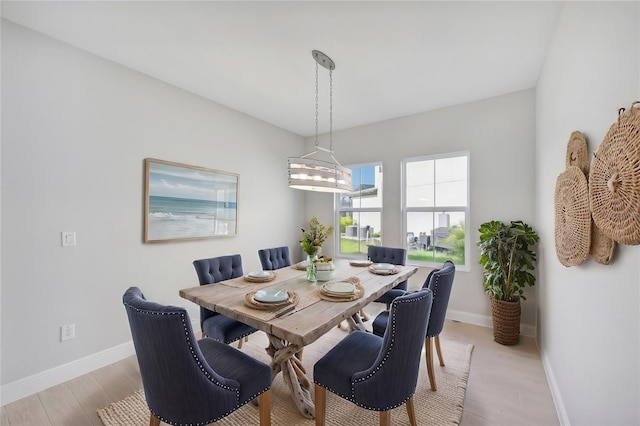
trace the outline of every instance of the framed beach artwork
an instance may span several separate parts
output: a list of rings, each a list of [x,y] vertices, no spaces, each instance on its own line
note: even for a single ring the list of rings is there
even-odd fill
[[[237,220],[238,216],[237,199],[239,175],[205,168],[150,158],[145,158],[145,212],[144,243],[151,243],[199,239],[237,235]]]

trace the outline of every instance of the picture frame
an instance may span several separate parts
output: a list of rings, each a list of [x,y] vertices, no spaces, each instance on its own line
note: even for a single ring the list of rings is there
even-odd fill
[[[145,158],[144,227],[144,243],[158,243],[174,241],[200,240],[208,238],[237,236],[238,230],[238,192],[239,174],[151,158]]]

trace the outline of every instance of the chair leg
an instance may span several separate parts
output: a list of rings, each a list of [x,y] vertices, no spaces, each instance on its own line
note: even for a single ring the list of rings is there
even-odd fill
[[[315,383],[315,395],[314,399],[315,411],[315,422],[316,426],[324,426],[325,422],[326,406],[326,389],[319,385]]]
[[[445,366],[441,350],[439,338],[439,335],[435,336],[435,344],[436,350],[440,364],[440,366]]]
[[[425,342],[426,362],[429,380],[431,385],[431,390],[436,392],[437,388],[435,377],[433,366],[433,361],[432,338],[426,337]]]
[[[260,426],[271,426],[271,388],[258,396]]]
[[[413,396],[406,402],[406,407],[409,419],[409,422],[411,426],[417,426],[417,422],[415,412],[413,400]]]
[[[380,426],[390,426],[391,422],[390,421],[390,411],[388,410],[386,411],[380,411],[380,415],[379,413],[380,418],[379,422]]]
[[[150,420],[149,425],[152,426],[159,426],[160,424],[160,419],[156,417],[152,414],[150,414]]]
[[[242,338],[238,340],[238,346],[237,344],[238,349],[241,349],[242,348],[243,340]]]

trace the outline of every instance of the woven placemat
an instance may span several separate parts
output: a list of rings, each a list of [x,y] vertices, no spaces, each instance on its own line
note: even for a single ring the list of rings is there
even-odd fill
[[[371,273],[378,275],[393,275],[398,273],[399,271],[398,267],[391,270],[377,270],[372,267],[373,266],[368,266],[370,267],[368,268]]]
[[[269,282],[275,279],[277,277],[276,276],[275,272],[271,271],[269,271],[269,276],[265,277],[253,277],[249,275],[246,275],[243,277],[246,281],[254,283],[262,283]]]
[[[633,245],[640,244],[640,175],[640,102],[636,102],[626,111],[620,108],[618,121],[611,126],[603,141],[594,154],[589,175],[589,190],[590,206],[594,222],[601,232],[618,243]]]
[[[245,306],[255,309],[264,310],[278,310],[285,306],[295,305],[298,303],[299,297],[297,293],[293,291],[287,291],[288,299],[278,302],[267,303],[256,300],[254,297],[258,290],[252,291],[246,294],[244,298],[244,302]]]
[[[291,266],[291,268],[298,270],[305,270],[307,269],[307,265],[301,265],[301,261],[300,263],[297,263]]]
[[[342,280],[340,281],[352,282],[355,288],[353,295],[343,296],[333,296],[329,294],[325,293],[320,288],[318,291],[318,295],[321,299],[334,302],[343,302],[356,300],[360,298],[364,295],[364,288],[359,280],[356,282],[347,280]]]
[[[292,304],[287,304],[275,310],[264,310],[252,308],[244,305],[237,306],[234,310],[263,321],[269,321],[275,318],[280,313],[288,309]],[[312,292],[302,296],[298,296],[297,303],[295,304],[295,308],[291,313],[297,312],[321,300],[317,295]]]
[[[557,257],[564,266],[575,266],[583,263],[588,258],[591,241],[591,214],[589,210],[588,185],[584,173],[576,166],[569,166],[566,171],[559,175],[556,182],[555,195],[555,244]]]

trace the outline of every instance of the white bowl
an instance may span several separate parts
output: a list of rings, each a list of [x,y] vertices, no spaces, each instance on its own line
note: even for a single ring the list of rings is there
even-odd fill
[[[329,281],[335,278],[335,271],[333,270],[317,270],[316,273],[316,277],[318,281]]]
[[[317,272],[318,271],[322,271],[335,270],[335,267],[333,263],[331,262],[317,262],[313,264],[315,264]]]
[[[289,296],[287,292],[283,290],[279,289],[271,288],[267,288],[265,289],[259,290],[255,293],[253,298],[257,301],[262,302],[268,303],[281,302],[287,300]]]

